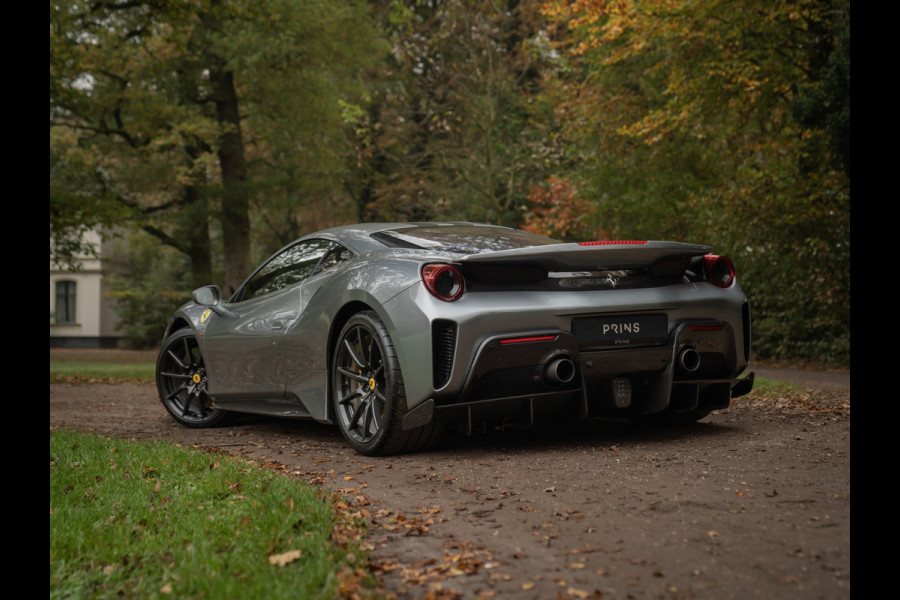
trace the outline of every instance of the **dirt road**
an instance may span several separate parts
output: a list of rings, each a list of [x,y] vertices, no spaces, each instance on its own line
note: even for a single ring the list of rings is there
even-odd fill
[[[850,592],[850,391],[802,392],[775,399],[752,394],[697,424],[679,429],[659,429],[604,422],[521,431],[499,431],[467,437],[448,435],[437,449],[417,455],[372,459],[350,452],[335,429],[313,423],[247,417],[229,429],[197,431],[178,426],[167,416],[150,385],[50,385],[50,425],[137,439],[161,439],[206,446],[281,463],[285,471],[342,492],[374,524],[371,537],[376,571],[383,577],[384,595],[402,598],[672,598],[849,598]]]

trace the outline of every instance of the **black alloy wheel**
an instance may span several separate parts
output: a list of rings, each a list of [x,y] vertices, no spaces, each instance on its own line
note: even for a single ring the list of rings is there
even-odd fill
[[[166,409],[176,421],[186,426],[194,428],[204,428],[220,426],[224,424],[231,418],[231,414],[213,407],[207,389],[207,373],[203,357],[197,340],[192,331],[188,329],[181,329],[171,334],[165,341],[157,361],[156,378],[160,398]]]
[[[392,361],[386,361],[385,342],[390,343],[383,325],[370,313],[360,313],[352,318],[345,326],[340,335],[334,358],[333,373],[334,406],[342,433],[355,448],[365,453],[376,452],[384,437],[394,402],[394,379],[399,377],[399,369],[396,365],[396,357],[391,355]]]
[[[365,455],[384,455],[422,450],[432,445],[439,439],[442,427],[439,422],[433,420],[421,426],[403,430],[402,419],[406,410],[406,398],[398,355],[385,325],[374,311],[365,311],[356,314],[347,321],[336,340],[333,352],[331,375],[332,379],[331,392],[335,417],[344,437],[353,448]]]

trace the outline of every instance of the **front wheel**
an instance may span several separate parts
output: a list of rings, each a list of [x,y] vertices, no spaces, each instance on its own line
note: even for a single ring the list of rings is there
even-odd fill
[[[374,312],[366,311],[355,315],[343,326],[334,349],[332,364],[332,399],[337,421],[345,440],[363,455],[382,455],[419,450],[436,440],[439,433],[437,424],[433,422],[412,430],[402,430],[402,419],[406,404],[402,375],[395,349],[385,326]]]
[[[181,329],[171,334],[164,342],[157,361],[156,378],[159,395],[163,404],[172,417],[181,424],[193,428],[207,428],[225,425],[233,415],[225,411],[213,408],[207,389],[207,374],[204,360],[197,340],[192,331],[188,329]]]

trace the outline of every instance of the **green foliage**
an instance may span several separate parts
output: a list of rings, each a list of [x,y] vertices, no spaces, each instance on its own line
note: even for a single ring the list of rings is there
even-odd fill
[[[51,5],[50,38],[50,102],[51,156],[66,157],[68,169],[58,174],[51,168],[51,238],[55,215],[95,223],[93,215],[118,210],[173,247],[187,254],[209,276],[209,237],[202,227],[185,228],[195,206],[208,204],[208,173],[216,174],[216,147],[222,129],[199,96],[204,93],[190,77],[199,77],[199,68],[188,55],[185,30],[190,20],[177,2],[155,7],[71,0]],[[84,210],[73,214],[71,203],[60,202],[67,197],[80,197]],[[101,218],[99,225],[111,225]]]
[[[567,68],[559,70],[554,103],[571,116],[564,122],[565,137],[577,152],[565,177],[577,186],[578,198],[596,203],[597,227],[623,238],[669,238],[706,243],[735,259],[739,280],[750,299],[754,317],[754,347],[757,354],[804,357],[842,363],[849,362],[849,224],[850,202],[849,162],[845,170],[840,153],[849,140],[849,3],[821,0],[762,2],[614,2],[581,0],[569,6],[547,1],[545,12],[567,28],[560,36],[567,50]]]
[[[97,257],[98,247],[85,236],[93,230],[104,234],[128,217],[130,213],[126,207],[114,201],[93,178],[92,169],[97,157],[75,145],[68,132],[51,129],[50,150],[50,259],[61,267],[76,270],[80,267],[80,257]]]
[[[848,0],[645,0],[506,0],[502,2],[395,0],[369,3],[304,0],[121,3],[68,0],[50,6],[51,240],[61,259],[80,252],[82,232],[135,218],[146,231],[186,257],[190,267],[163,267],[158,289],[184,290],[224,279],[227,294],[255,263],[303,233],[351,221],[461,219],[527,227],[567,239],[606,237],[682,240],[709,244],[733,258],[754,311],[755,350],[758,354],[816,358],[845,363],[849,360],[849,219],[850,207],[849,100],[850,11]],[[164,305],[134,282],[116,291],[131,296],[131,316]]]
[[[117,329],[123,335],[126,346],[133,348],[149,348],[157,346],[161,343],[168,319],[179,306],[190,300],[189,266],[185,256],[163,245],[156,239],[144,234],[131,235],[127,244],[120,244],[121,248],[109,261],[108,267],[110,288],[120,320]]]
[[[850,176],[851,141],[850,136],[850,0],[831,0],[821,18],[811,24],[814,44],[809,61],[810,78],[797,87],[792,106],[793,114],[800,124],[827,132],[831,159]]]
[[[226,455],[177,448],[169,443],[139,443],[55,430],[50,435],[50,598],[137,598],[247,598],[332,598],[341,572],[354,568],[348,560],[365,554],[352,538],[343,548],[332,535],[342,523],[333,510],[334,499],[305,484]],[[280,566],[267,559],[295,550],[298,557]]]
[[[51,177],[51,182],[64,193],[51,195],[51,218],[58,213],[89,222],[99,200],[128,207],[144,229],[191,259],[194,284],[211,283],[213,256],[223,257],[226,287],[235,287],[251,269],[250,227],[264,227],[261,255],[272,251],[271,234],[276,233],[275,246],[319,224],[305,222],[304,205],[325,198],[341,198],[345,124],[341,121],[340,100],[355,101],[359,95],[358,75],[382,54],[361,2],[332,3],[326,0],[285,0],[262,3],[239,0],[205,2],[121,3],[68,0],[51,5],[50,36],[50,114],[52,153],[68,154],[80,148],[94,159],[80,165],[79,177]],[[54,198],[93,196],[95,204],[85,203],[86,210],[76,214]],[[65,228],[51,224],[52,239]],[[77,230],[64,239],[77,238]]]
[[[383,30],[392,43],[392,52],[361,111],[354,112],[354,141],[359,177],[350,184],[362,220],[406,220],[463,219],[512,225],[520,224],[531,186],[548,176],[547,131],[553,128],[552,107],[541,101],[538,82],[540,56],[530,47],[542,24],[534,1],[489,3],[461,0],[450,2],[391,2],[380,17]]]

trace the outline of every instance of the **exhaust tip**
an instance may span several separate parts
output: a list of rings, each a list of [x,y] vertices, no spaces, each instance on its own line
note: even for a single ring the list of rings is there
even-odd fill
[[[574,362],[568,358],[564,357],[557,357],[547,363],[544,369],[544,382],[550,385],[557,385],[571,382],[574,379],[576,371]]]
[[[678,356],[678,364],[679,368],[686,372],[694,372],[700,367],[700,355],[695,349],[688,347],[681,351]]]

